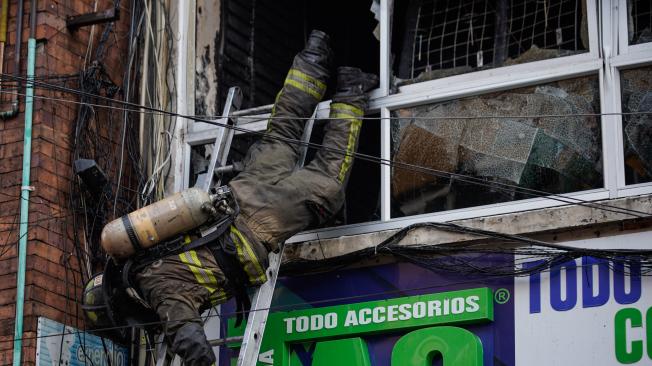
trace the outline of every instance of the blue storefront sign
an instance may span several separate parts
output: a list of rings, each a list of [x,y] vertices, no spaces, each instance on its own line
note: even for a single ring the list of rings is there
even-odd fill
[[[57,366],[61,365],[76,366],[92,365],[99,366],[109,365],[114,366],[128,366],[129,358],[128,349],[110,341],[91,334],[43,317],[39,317],[37,333],[38,337],[36,361],[36,366]]]

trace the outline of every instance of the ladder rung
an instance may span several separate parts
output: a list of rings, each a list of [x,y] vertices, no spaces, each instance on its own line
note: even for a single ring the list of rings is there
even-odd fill
[[[210,345],[214,347],[216,346],[220,346],[229,343],[242,342],[244,338],[243,336],[237,336],[233,337],[230,337],[212,340],[209,341]]]

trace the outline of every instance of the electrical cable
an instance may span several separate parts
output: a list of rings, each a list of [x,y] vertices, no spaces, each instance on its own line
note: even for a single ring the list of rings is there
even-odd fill
[[[564,195],[547,192],[543,191],[500,182],[490,181],[477,177],[456,173],[452,173],[407,163],[399,162],[356,152],[348,154],[353,157],[362,160],[389,166],[396,168],[408,170],[439,177],[483,186],[501,190],[510,193],[515,190],[522,194],[534,197],[543,197],[567,204],[574,204],[616,213],[621,214],[626,214],[637,217],[642,217],[649,216],[650,213],[628,209],[618,207],[600,203],[595,203]],[[318,144],[276,136],[272,136],[264,132],[251,131],[240,127],[222,124],[218,122],[203,119],[160,110],[156,110],[156,112],[193,120],[198,122],[202,122],[237,131],[258,135],[263,137],[272,138],[290,144],[300,145],[315,149],[324,149],[341,154],[346,154],[348,153],[342,151]],[[155,108],[141,106],[140,108],[149,109]]]
[[[137,104],[138,103],[122,101],[95,94],[83,92],[83,91],[43,82],[33,79],[15,75],[0,73],[0,82],[5,82],[5,78],[15,81],[21,81],[30,84],[37,89],[52,89],[70,94],[103,100],[112,104],[116,104],[131,107],[131,109],[124,107],[112,107],[115,109],[137,113],[146,113],[146,111],[208,123],[213,121],[206,121],[202,119],[221,119],[227,117],[233,119],[261,119],[261,116],[231,115],[233,116],[211,115],[185,115]],[[590,113],[548,114],[524,115],[504,115],[482,116],[420,116],[400,117],[396,116],[380,117],[321,117],[317,119],[324,120],[349,118],[359,120],[467,120],[490,119],[523,119],[546,118],[591,117],[634,115],[652,115],[652,111],[634,111],[630,112],[612,112]],[[264,118],[265,120],[284,119],[288,117],[278,117],[270,116]],[[292,119],[299,120],[311,120],[313,117],[292,117]],[[61,99],[56,100],[74,103],[76,101]],[[104,105],[98,105],[96,106],[108,107]]]
[[[440,224],[432,223],[428,226],[439,229],[447,229],[451,231],[460,232],[473,233],[477,235],[483,235],[497,239],[507,240],[524,244],[541,246],[548,249],[553,249],[559,251],[568,251],[577,249],[534,240],[523,237],[485,231],[483,230],[466,228],[453,224]],[[393,254],[411,261],[419,261],[424,265],[428,265],[428,262],[422,261],[419,257],[406,252],[419,250],[430,253],[422,248],[409,248],[405,251],[401,251],[394,247],[397,241],[386,241],[373,248],[376,252]],[[207,121],[195,116],[186,116],[160,110],[156,112],[146,112],[142,110],[148,107],[138,106],[137,109],[130,110],[126,108],[120,108],[125,114],[128,112],[155,114],[180,118],[184,118],[212,124],[223,127],[230,128],[232,127],[222,125],[213,121]],[[589,251],[586,250],[581,253],[592,253],[596,255],[612,256],[613,255],[625,256],[630,255],[650,255],[650,251],[597,251],[593,250]],[[460,117],[440,118],[424,117],[424,119],[434,120],[437,119],[449,119],[453,120],[468,119],[512,118],[533,118],[530,116],[491,116],[477,117],[469,116],[467,117]],[[592,207],[607,210],[603,207],[612,207],[617,210],[611,211],[623,214],[627,212],[633,216],[637,216],[632,213],[639,213],[649,217],[650,213],[640,211],[632,210],[606,205],[599,205],[599,207]],[[367,160],[396,167],[397,162],[393,162],[389,159],[381,159],[368,155],[360,154],[362,157],[366,156],[371,160]],[[462,180],[457,177],[462,177],[466,179],[479,179],[472,176],[467,176],[440,171],[435,171],[442,174],[451,179]],[[84,92],[81,96],[87,98],[106,98],[102,96]],[[609,115],[606,113],[602,114],[578,114],[573,116],[595,117]],[[555,118],[559,118],[571,116],[572,115],[543,115],[538,117]],[[464,264],[479,272],[484,272],[485,269],[475,266],[470,263]],[[93,105],[88,103],[80,102],[78,104],[89,106],[94,106],[100,108],[107,108],[107,105]],[[309,147],[314,148],[325,148],[324,146],[317,144],[304,143]],[[450,251],[454,249],[448,245],[448,247],[440,246],[441,251],[444,256],[444,250]],[[124,149],[126,142],[124,135],[125,128],[123,125],[123,136],[121,148]],[[116,208],[118,200],[118,194],[116,194],[113,206],[114,212]],[[618,115],[635,114],[648,114],[652,112],[641,113],[617,113]],[[383,118],[364,117],[360,119],[378,120]],[[512,188],[524,189],[520,186],[503,184]],[[301,141],[292,141],[292,139],[287,139],[286,143],[292,143],[296,144]],[[411,169],[429,169],[415,165]],[[240,118],[245,119],[254,117],[241,116],[229,118]],[[273,137],[260,132],[260,135],[264,137],[273,138]],[[340,301],[337,299],[328,299],[323,302]],[[36,79],[29,79],[28,82],[35,84]],[[117,183],[119,192],[121,180],[119,178]],[[566,199],[572,200],[574,198],[557,195]],[[549,196],[553,194],[547,192],[539,191]],[[108,99],[111,103],[115,103],[116,99]],[[494,184],[484,184],[488,186],[495,188]],[[124,99],[127,101],[129,92],[127,92]],[[411,226],[405,229],[412,230],[415,226]],[[399,117],[389,117],[395,119],[406,119]],[[576,199],[580,202],[590,203],[589,202]],[[373,295],[360,295],[364,297],[368,297]],[[258,311],[264,309],[254,309],[251,311]],[[252,132],[245,129],[241,132]],[[358,158],[357,154],[351,154],[353,156]],[[413,290],[400,290],[403,291],[415,291]],[[401,233],[407,235],[407,231]],[[48,89],[43,87],[38,87],[42,89]],[[572,202],[561,201],[568,203],[574,203]],[[135,12],[131,12],[133,17]],[[416,118],[406,118],[410,120]],[[220,116],[211,116],[215,118]],[[122,166],[122,157],[120,164]],[[273,309],[271,307],[265,310]],[[461,248],[453,248],[457,250]],[[129,105],[125,102],[124,105]],[[119,169],[120,173],[123,170]],[[480,184],[478,182],[473,184]],[[387,162],[382,161],[387,160]],[[396,240],[396,238],[391,239]]]
[[[466,285],[476,285],[483,282],[481,278],[464,281],[434,285],[414,287],[413,288],[382,291],[366,294],[336,297],[313,301],[309,301],[273,306],[262,308],[250,309],[249,312],[260,311],[292,311],[292,309],[302,309],[306,306],[342,302],[367,298],[375,298],[381,296],[423,291],[453,286]],[[125,325],[106,327],[95,329],[84,329],[67,333],[68,334],[83,333],[88,331],[95,332],[104,332],[130,328],[135,326],[140,327],[148,327],[161,325],[178,322],[184,322],[201,320],[205,317],[200,316],[188,318],[137,323],[130,325]],[[547,265],[538,264],[535,266],[519,272],[521,276],[526,276],[530,274],[548,272],[550,269],[541,270]],[[490,279],[494,281],[498,279],[507,279],[515,277],[512,274],[496,275]],[[62,334],[52,334],[44,336],[38,336],[22,337],[23,340],[60,336]],[[228,317],[237,315],[241,311],[233,311],[233,312],[211,315],[207,317],[228,316]],[[0,340],[0,343],[7,342],[14,342],[10,339],[8,340]],[[583,268],[586,266],[580,263],[576,268]],[[592,267],[593,263],[585,267]],[[160,344],[156,341],[155,344]]]

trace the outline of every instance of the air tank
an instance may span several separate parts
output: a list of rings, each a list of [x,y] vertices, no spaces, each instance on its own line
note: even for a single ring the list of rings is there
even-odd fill
[[[198,227],[206,222],[211,218],[214,211],[211,198],[208,193],[198,188],[190,188],[128,214],[111,222],[104,227],[101,236],[101,244],[104,250],[111,256],[116,259],[126,258],[134,254],[139,250],[147,248],[178,235]]]

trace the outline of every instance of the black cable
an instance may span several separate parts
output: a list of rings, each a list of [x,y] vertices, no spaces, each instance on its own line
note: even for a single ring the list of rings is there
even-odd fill
[[[286,309],[300,309],[306,306],[348,301],[381,296],[399,294],[407,292],[416,292],[459,285],[472,284],[477,284],[483,278],[470,279],[472,280],[435,285],[423,286],[406,289],[399,289],[377,292],[368,294],[345,296],[314,301],[300,302],[292,304],[288,304],[248,310],[251,312],[256,311],[292,311]],[[134,324],[139,327],[145,327],[156,326],[172,322],[184,322],[204,319],[200,316],[190,318],[178,319],[167,321],[157,321]],[[123,326],[116,326],[93,329],[86,329],[68,333],[68,334],[88,332],[103,332],[130,328],[135,325],[125,325]],[[542,273],[550,270],[549,266],[544,264],[540,264],[526,270],[519,270],[518,273],[523,276],[535,273]],[[493,276],[490,280],[513,278],[514,274],[505,274]],[[60,336],[60,334],[51,334],[53,335],[24,337],[21,339],[35,339],[56,336]],[[235,311],[234,312],[218,314],[209,316],[209,317],[222,316],[234,316],[241,312]],[[559,261],[550,261],[553,265],[562,263]],[[14,341],[10,339],[2,341],[0,343]],[[581,263],[577,268],[582,268],[584,267]],[[154,344],[159,344],[155,341]]]
[[[515,185],[488,180],[472,176],[438,170],[407,163],[399,162],[366,154],[356,153],[348,153],[323,145],[277,136],[273,136],[263,132],[251,131],[237,126],[225,125],[213,121],[166,111],[154,108],[142,106],[126,102],[118,102],[126,105],[135,106],[140,109],[144,109],[166,114],[177,117],[205,123],[242,132],[258,135],[264,138],[270,138],[287,143],[315,149],[322,149],[349,156],[362,160],[421,173],[462,182],[488,187],[510,193],[514,190],[522,194],[533,197],[543,197],[563,203],[579,205],[611,212],[639,217],[649,216],[650,213],[617,207],[606,204],[591,202],[568,196]],[[79,92],[73,89],[64,88],[67,93],[79,94]],[[48,84],[49,88],[58,86]],[[112,99],[107,99],[112,102],[117,102]],[[95,95],[94,97],[106,98]]]

